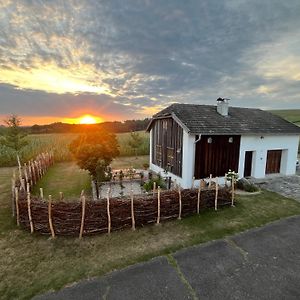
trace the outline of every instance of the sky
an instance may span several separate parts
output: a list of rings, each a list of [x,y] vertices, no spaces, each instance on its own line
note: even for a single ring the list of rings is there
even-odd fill
[[[50,123],[59,121],[78,122],[79,117],[86,114],[96,116],[102,121],[146,118],[173,102],[215,105],[218,97],[230,98],[230,106],[255,107],[266,109],[287,109],[300,108],[300,0],[185,0],[102,0],[86,1],[38,0],[32,1],[0,0],[0,120],[11,114],[18,114],[22,119],[24,125]]]

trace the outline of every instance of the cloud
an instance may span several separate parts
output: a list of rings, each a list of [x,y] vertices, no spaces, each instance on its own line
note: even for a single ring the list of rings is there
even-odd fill
[[[262,1],[231,0],[223,2],[218,0],[196,1],[167,0],[162,2],[153,0],[127,1],[77,1],[29,1],[1,1],[0,9],[0,82],[9,94],[18,97],[12,101],[17,104],[20,113],[27,111],[28,95],[34,100],[29,101],[34,105],[34,114],[44,114],[41,110],[45,100],[52,115],[57,112],[54,106],[60,104],[77,108],[91,105],[91,109],[103,104],[110,108],[110,115],[115,111],[117,117],[129,113],[136,117],[150,114],[174,101],[183,102],[212,104],[218,96],[230,97],[234,106],[281,107],[284,98],[284,107],[297,107],[300,88],[296,83],[300,80],[300,20],[298,16],[300,5],[298,0],[270,0]],[[2,93],[0,99],[0,113],[6,108],[12,108]],[[70,113],[70,108],[59,111]]]

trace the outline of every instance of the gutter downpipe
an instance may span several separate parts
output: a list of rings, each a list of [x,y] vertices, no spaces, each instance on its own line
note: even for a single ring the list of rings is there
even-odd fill
[[[200,133],[198,139],[194,141],[194,145],[195,144],[199,141],[201,140],[201,135]]]

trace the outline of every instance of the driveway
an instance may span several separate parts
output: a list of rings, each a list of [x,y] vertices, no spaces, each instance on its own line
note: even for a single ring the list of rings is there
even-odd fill
[[[185,249],[168,256],[157,257],[148,262],[135,265],[122,270],[113,272],[102,277],[82,282],[54,293],[49,293],[33,299],[123,299],[235,299],[300,299],[300,215],[278,221],[259,228],[250,230],[234,236]]]
[[[275,175],[261,179],[251,179],[250,181],[256,184],[262,188],[278,193],[286,197],[292,198],[298,201],[300,201],[300,177],[299,175],[287,176],[282,176]]]

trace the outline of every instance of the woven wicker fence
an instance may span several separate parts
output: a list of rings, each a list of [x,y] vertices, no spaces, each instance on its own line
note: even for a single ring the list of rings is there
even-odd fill
[[[215,207],[216,202],[216,189],[202,189],[199,196],[200,189],[186,189],[178,191],[164,191],[150,195],[138,195],[131,198],[113,198],[99,201],[89,200],[74,202],[54,202],[50,203],[33,196],[28,202],[28,194],[21,191],[19,195],[18,206],[19,222],[25,229],[42,234],[53,235],[87,235],[107,232],[130,228],[141,227],[151,223],[155,223],[166,220],[179,218],[193,214],[210,207]],[[231,205],[231,192],[226,188],[219,188],[217,198],[217,206]]]

